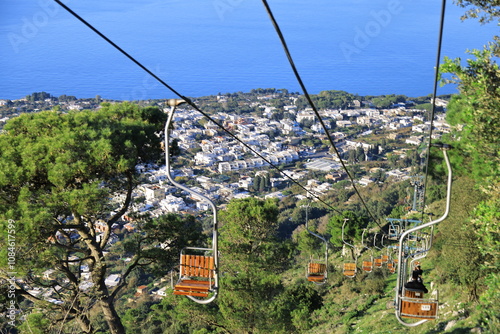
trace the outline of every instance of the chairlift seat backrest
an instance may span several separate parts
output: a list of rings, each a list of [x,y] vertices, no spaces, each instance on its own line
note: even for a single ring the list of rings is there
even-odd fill
[[[315,283],[320,284],[324,283],[326,280],[327,269],[326,264],[322,263],[320,263],[310,262],[307,267],[307,280]]]
[[[183,254],[182,253],[181,258],[180,268],[181,276],[197,277],[208,278],[214,278],[214,258],[211,256],[191,255]]]
[[[353,277],[356,275],[356,263],[344,263],[343,272],[344,276]]]
[[[310,262],[308,266],[308,275],[324,275],[326,271],[326,265],[322,263],[314,263]]]
[[[399,310],[401,317],[407,318],[422,319],[432,320],[437,318],[438,308],[438,301],[433,299],[413,298],[408,297],[404,296],[400,300]],[[405,290],[412,293],[416,291],[411,291]]]
[[[362,269],[367,272],[371,272],[373,269],[373,262],[371,261],[363,261],[362,264]]]
[[[414,298],[423,298],[425,292],[423,290],[415,289],[405,288],[405,297]]]
[[[181,256],[180,271],[180,278],[174,288],[174,295],[185,295],[195,297],[208,297],[209,292],[213,289],[215,281],[213,280],[215,272],[214,259],[212,256],[191,255],[183,254]]]

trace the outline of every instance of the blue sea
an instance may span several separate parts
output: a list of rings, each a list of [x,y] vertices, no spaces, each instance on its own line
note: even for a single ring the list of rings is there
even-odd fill
[[[294,76],[276,33],[261,1],[251,0],[100,0],[66,0],[64,3],[184,96],[194,97],[240,91],[247,92],[255,88],[284,88],[294,92],[302,92]],[[268,0],[288,44],[290,51],[309,93],[316,94],[324,90],[342,90],[362,95],[403,94],[414,97],[432,94],[441,2],[434,0],[346,0]],[[52,0],[2,0],[0,4],[0,99],[18,99],[34,92],[44,91],[56,96],[64,94],[84,98],[99,96],[110,99],[133,100],[176,97],[175,95]],[[461,22],[460,17],[465,10],[447,2],[442,55],[466,58],[465,49],[482,48],[500,29],[494,24],[483,26],[472,20]],[[446,86],[438,89],[438,94],[456,93],[456,87]]]

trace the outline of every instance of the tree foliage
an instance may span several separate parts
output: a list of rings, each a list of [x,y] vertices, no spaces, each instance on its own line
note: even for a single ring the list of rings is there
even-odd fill
[[[165,116],[158,108],[140,108],[129,103],[118,104],[104,104],[102,109],[95,111],[70,112],[65,114],[50,111],[33,114],[24,114],[6,123],[5,132],[0,137],[0,203],[1,233],[7,232],[7,222],[14,222],[16,233],[16,269],[27,285],[16,285],[20,295],[46,310],[47,315],[61,313],[50,320],[77,321],[82,333],[93,332],[94,327],[89,318],[89,312],[94,306],[100,309],[111,333],[123,333],[124,330],[114,304],[118,292],[125,286],[128,276],[135,268],[148,266],[162,260],[172,260],[175,253],[186,244],[190,229],[194,232],[196,228],[191,220],[180,221],[170,216],[155,220],[144,219],[143,232],[128,240],[128,254],[132,259],[122,273],[120,283],[114,288],[107,287],[105,280],[110,273],[111,257],[103,255],[115,237],[113,230],[130,206],[136,181],[136,167],[138,163],[154,162],[161,158],[160,136]],[[52,287],[57,293],[54,298],[64,301],[63,305],[49,303],[31,294],[26,290],[35,287]],[[123,194],[123,200],[116,208],[110,204],[110,194]],[[2,267],[6,268],[7,248],[2,240],[1,255]],[[166,241],[169,247],[162,249],[154,246]],[[53,269],[51,276],[44,278],[43,271]],[[163,273],[172,264],[162,262]],[[82,268],[87,268],[91,279],[87,280]],[[2,278],[6,278],[7,272],[2,268],[0,272]]]
[[[481,23],[486,23],[496,19],[500,18],[500,1],[496,0],[455,0],[456,4],[464,8],[468,8],[468,9],[461,19],[478,18]]]
[[[475,59],[468,59],[466,65],[462,65],[461,60],[446,58],[440,71],[452,77],[443,81],[458,84],[460,95],[453,98],[448,107],[447,119],[456,129],[454,135],[462,156],[459,162],[463,175],[473,176],[477,187],[486,197],[469,212],[466,230],[468,234],[467,239],[472,247],[477,247],[474,253],[473,272],[481,271],[481,279],[485,279],[488,287],[479,297],[484,322],[491,331],[499,330],[500,318],[497,304],[500,278],[498,272],[500,241],[498,228],[500,207],[498,192],[500,181],[500,127],[500,117],[498,111],[500,107],[500,70],[496,61],[499,55],[499,37],[494,37],[495,41],[482,49],[468,51]],[[498,0],[458,0],[458,5],[469,8],[463,18],[478,18],[483,23],[500,18],[499,4]]]
[[[341,215],[336,215],[330,218],[328,225],[328,231],[331,236],[330,242],[334,245],[338,246],[342,246],[343,243],[342,238],[347,242],[351,243],[355,240],[360,240],[363,230],[367,225],[367,221],[362,217],[356,215],[352,212],[348,211],[344,211]],[[344,224],[344,233],[342,236],[342,227]]]
[[[319,296],[309,289],[303,290],[293,288],[289,291],[283,284],[280,274],[289,266],[289,259],[292,255],[292,244],[287,241],[279,241],[276,237],[278,210],[276,200],[262,200],[254,198],[248,198],[241,200],[234,200],[230,202],[226,210],[222,211],[220,217],[222,227],[220,240],[221,260],[221,269],[224,273],[221,280],[224,291],[218,300],[221,317],[219,323],[230,332],[245,333],[279,333],[296,332],[296,327],[304,316],[308,314],[309,310],[319,306],[315,301]]]
[[[404,102],[407,100],[407,97],[403,95],[398,95],[390,94],[392,95],[388,95],[375,98],[372,99],[372,103],[378,108],[388,108],[397,103]]]
[[[313,102],[318,109],[327,109],[331,108],[340,109],[347,109],[355,97],[351,94],[344,91],[332,90],[327,91],[323,91],[316,95],[310,95]],[[305,108],[310,107],[309,103],[305,97],[301,96],[296,100],[296,106],[301,109]]]

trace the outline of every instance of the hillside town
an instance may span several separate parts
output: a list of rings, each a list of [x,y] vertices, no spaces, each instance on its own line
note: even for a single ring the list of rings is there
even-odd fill
[[[193,101],[210,110],[219,110],[210,116],[224,127],[224,130],[185,104],[176,109],[171,137],[177,142],[181,152],[170,174],[186,183],[194,190],[212,199],[221,207],[232,199],[253,196],[282,198],[291,194],[288,190],[295,180],[317,197],[325,196],[337,182],[348,179],[338,156],[350,167],[358,166],[353,176],[359,186],[363,187],[382,179],[394,182],[408,179],[415,175],[417,160],[403,166],[400,162],[412,155],[418,157],[424,150],[430,131],[429,111],[412,101],[394,103],[385,108],[377,108],[368,101],[353,99],[346,108],[323,108],[319,110],[320,123],[311,107],[300,108],[296,105],[300,95],[284,93],[240,94],[237,98],[221,94]],[[153,218],[169,213],[192,214],[196,215],[209,209],[209,205],[172,186],[166,178],[165,164],[136,165],[140,182],[134,191],[132,204],[123,220],[114,224],[110,245],[139,230],[133,218],[137,213],[149,213]],[[16,100],[0,100],[1,124],[22,113],[49,110],[60,112],[85,109],[99,109],[99,103],[115,103],[98,98],[85,100],[69,99],[64,101],[44,96],[43,100],[24,99]],[[447,100],[437,99],[435,105],[441,107],[433,122],[432,138],[437,140],[451,129],[444,119]],[[49,302],[61,303],[52,289],[26,288],[35,297],[41,296]],[[145,286],[138,286],[136,296],[152,294],[160,298],[167,288],[168,280],[162,280],[163,285],[149,292]],[[110,194],[110,201],[118,211],[125,199],[125,193]],[[80,287],[84,291],[92,287],[88,268],[81,268],[82,276],[89,276]],[[158,106],[168,112],[165,101],[139,101],[143,105]],[[113,287],[120,281],[120,274],[111,274],[106,280],[106,285]],[[334,141],[338,154],[330,147],[323,123]],[[96,225],[96,230],[102,234],[107,230],[107,224]],[[49,280],[55,269],[48,268],[42,275]],[[226,130],[245,143],[247,147],[227,134]],[[71,237],[78,238],[78,232],[66,231]],[[277,172],[268,162],[280,167],[281,172]],[[262,155],[257,157],[248,147]],[[232,99],[235,107],[228,107]],[[322,177],[311,177],[311,172]],[[347,181],[344,187],[353,187]],[[190,157],[181,161],[182,156]]]

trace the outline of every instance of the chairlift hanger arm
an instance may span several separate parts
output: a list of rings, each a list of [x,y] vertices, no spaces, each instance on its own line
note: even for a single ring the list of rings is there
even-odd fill
[[[374,236],[373,247],[377,249],[377,250],[381,250],[383,248],[379,248],[377,245],[376,247],[376,241],[378,233],[377,231]]]
[[[347,218],[344,218],[344,221],[342,225],[342,239],[343,243],[353,248],[355,248],[354,245],[351,244],[345,241],[344,236],[344,229],[345,225],[348,220]]]
[[[385,235],[383,234],[381,239],[381,243],[382,249],[386,247],[383,242]]]
[[[181,189],[209,203],[214,213],[214,216],[216,216],[216,208],[214,203],[207,197],[179,183],[175,181],[171,175],[171,170],[169,146],[170,137],[170,133],[169,129],[172,122],[176,106],[182,103],[182,102],[176,104],[172,101],[183,101],[181,100],[171,99],[167,102],[171,107],[170,111],[168,115],[168,119],[165,125],[165,139],[166,165],[167,177],[172,184]]]
[[[196,297],[208,293],[207,290],[201,294],[187,292],[186,297],[199,304],[207,304],[213,301],[217,297],[219,284],[218,281],[218,237],[217,210],[215,204],[207,197],[175,181],[171,175],[170,168],[171,170],[170,157],[170,148],[169,144],[170,138],[170,126],[172,123],[174,113],[177,106],[185,102],[184,100],[176,99],[171,99],[166,102],[171,107],[170,109],[164,131],[165,135],[165,149],[166,171],[167,179],[175,186],[183,190],[208,203],[212,209],[213,215],[213,223],[212,248],[186,247],[181,253],[186,249],[212,251],[213,255],[213,262],[214,268],[212,294],[209,298],[201,299]],[[203,288],[208,289],[208,287]]]
[[[306,207],[306,217],[305,222],[306,220],[305,227],[307,231],[307,232],[316,237],[322,240],[326,245],[327,248],[328,246],[328,240],[324,237],[310,230],[308,226],[308,212],[310,204],[309,206],[309,203]]]
[[[361,241],[361,243],[363,247],[364,248],[369,249],[373,254],[373,250],[369,247],[368,247],[367,243],[365,246],[364,240],[364,236],[367,229],[365,229],[367,228],[363,229]]]
[[[319,264],[317,264],[309,263],[307,270],[308,280],[318,285],[322,285],[326,283],[328,275],[328,247],[329,242],[328,242],[327,238],[315,233],[309,229],[308,224],[309,219],[308,218],[308,210],[310,205],[309,202],[306,208],[306,220],[305,227],[307,232],[323,241],[323,242],[325,246],[325,258],[323,266],[324,266],[322,278],[319,280],[314,279],[312,276],[308,276],[311,269],[311,265],[315,265],[313,266],[316,272],[318,270],[323,267]]]
[[[448,172],[447,185],[447,191],[445,211],[441,217],[433,221],[417,226],[402,233],[399,242],[398,267],[398,273],[396,285],[396,299],[397,303],[396,316],[399,322],[404,325],[412,327],[417,326],[427,321],[429,319],[423,319],[417,322],[413,323],[408,323],[404,322],[401,318],[399,309],[400,295],[402,287],[401,280],[401,272],[403,256],[403,243],[405,239],[409,234],[434,225],[444,220],[448,216],[450,208],[451,197],[452,183],[452,171],[450,162],[446,151],[452,147],[448,145],[442,145],[437,144],[432,146],[440,147],[443,153],[447,168]]]
[[[431,249],[432,245],[433,235],[434,226],[435,225],[431,226],[431,232],[427,237],[429,241],[424,244],[423,250],[415,252],[416,253],[411,254],[411,257],[415,258],[413,259],[418,259],[426,257],[427,254],[430,249]]]

